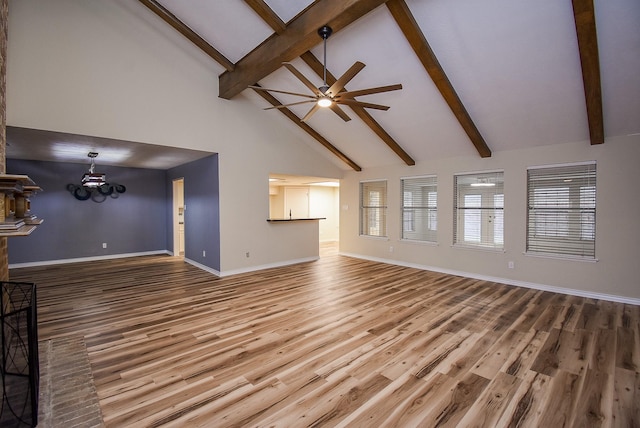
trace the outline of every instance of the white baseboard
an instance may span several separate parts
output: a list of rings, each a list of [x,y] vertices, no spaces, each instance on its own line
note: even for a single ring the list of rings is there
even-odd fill
[[[627,304],[640,305],[640,299],[628,297],[580,290],[522,281],[505,278],[487,276],[469,272],[460,271],[425,265],[411,263],[395,260],[372,257],[352,253],[340,252],[340,255],[383,263],[431,271],[453,275],[488,281],[526,288],[564,294],[573,296],[590,298]]]
[[[173,255],[172,251],[164,250],[121,254],[65,259],[34,262],[10,264],[8,269],[28,267],[33,267],[53,265],[82,262],[123,258],[140,256],[165,254],[168,255]],[[184,261],[216,276],[221,277],[250,272],[271,268],[279,267],[320,260],[319,257],[312,257],[290,260],[274,263],[261,265],[221,272],[185,257]]]
[[[506,278],[487,276],[474,273],[443,268],[375,257],[371,257],[353,253],[340,252],[340,255],[389,264],[437,272],[521,287],[570,295],[635,305],[640,305],[640,299],[615,295],[573,289],[510,279]],[[162,254],[172,255],[172,252],[165,250],[88,257],[9,264],[9,269],[28,267],[33,267],[102,260]],[[188,263],[218,277],[224,277],[237,274],[246,273],[267,269],[315,261],[319,260],[319,256],[304,258],[248,267],[221,272],[187,258],[183,259]]]
[[[190,264],[196,267],[212,274],[218,277],[222,274],[218,271],[214,269],[192,260],[185,257],[184,260],[185,262]]]
[[[9,264],[8,269],[28,267],[33,267],[53,265],[72,263],[103,260],[152,255],[158,255],[163,254],[172,255],[172,253],[166,250],[157,250],[153,251],[132,253],[117,254],[101,256],[96,256],[76,258],[53,260],[35,262],[19,263]]]
[[[224,277],[232,275],[251,272],[266,269],[280,267],[302,263],[315,261],[319,260],[319,257],[315,256],[306,258],[296,259],[273,263],[255,266],[251,266],[246,268],[235,269],[227,271],[221,272],[219,276]]]

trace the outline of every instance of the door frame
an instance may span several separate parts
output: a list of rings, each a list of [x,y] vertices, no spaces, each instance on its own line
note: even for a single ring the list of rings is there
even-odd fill
[[[184,220],[186,207],[184,201],[184,178],[173,179],[173,194],[172,213],[173,235],[173,256],[181,256],[180,251],[180,225],[181,221],[184,228]],[[183,242],[182,247],[184,251],[185,246]]]

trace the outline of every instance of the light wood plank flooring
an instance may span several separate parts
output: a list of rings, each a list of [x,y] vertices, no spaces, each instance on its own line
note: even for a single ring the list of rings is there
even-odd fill
[[[38,283],[39,339],[83,335],[105,424],[110,427],[167,426],[185,427],[268,426],[432,427],[457,426],[512,427],[640,427],[640,307],[550,293],[332,255],[315,262],[222,278],[218,278],[166,255],[11,270],[11,279]]]

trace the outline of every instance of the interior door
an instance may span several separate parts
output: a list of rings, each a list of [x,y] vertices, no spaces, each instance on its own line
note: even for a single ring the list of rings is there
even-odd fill
[[[184,179],[180,178],[173,181],[173,236],[174,248],[173,250],[174,256],[184,256],[185,252],[185,214],[184,191]]]

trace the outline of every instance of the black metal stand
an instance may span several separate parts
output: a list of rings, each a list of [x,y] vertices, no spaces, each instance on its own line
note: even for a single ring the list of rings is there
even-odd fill
[[[39,371],[37,321],[36,286],[32,283],[8,282],[1,282],[1,303],[0,307],[1,337],[2,352],[0,364],[2,393],[2,401],[0,411],[0,426],[36,426],[38,417]]]

